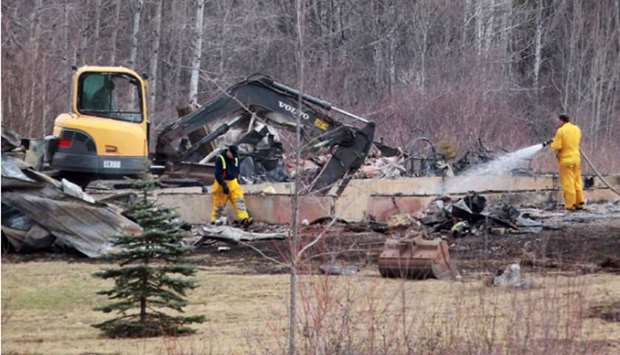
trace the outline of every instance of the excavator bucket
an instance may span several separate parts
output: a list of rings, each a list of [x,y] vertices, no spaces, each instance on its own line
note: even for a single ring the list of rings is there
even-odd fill
[[[346,175],[355,173],[361,167],[365,160],[372,145],[374,137],[375,125],[372,121],[361,129],[348,129],[347,132],[351,137],[348,139],[340,139],[342,142],[348,140],[347,144],[339,144],[337,148],[328,162],[314,179],[309,190],[326,193],[331,187]],[[338,190],[342,192],[346,186],[341,185]]]
[[[442,279],[456,277],[456,272],[451,264],[447,242],[440,239],[426,240],[419,236],[414,238],[400,239],[390,239],[386,240],[383,250],[379,257],[379,270],[382,277],[395,277],[420,279],[433,278]]]

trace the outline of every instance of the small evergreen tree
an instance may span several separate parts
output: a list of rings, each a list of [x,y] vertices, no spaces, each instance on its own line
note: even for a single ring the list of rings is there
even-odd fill
[[[152,181],[142,181],[138,185],[142,192],[141,198],[129,207],[125,214],[143,227],[143,234],[136,236],[122,235],[114,243],[120,250],[109,257],[119,263],[119,267],[96,272],[94,276],[105,279],[114,279],[115,284],[112,289],[101,291],[97,294],[106,295],[113,302],[95,309],[106,313],[115,312],[120,316],[92,326],[102,330],[109,337],[143,337],[186,334],[195,332],[187,324],[204,322],[204,316],[172,316],[160,311],[167,308],[180,313],[188,303],[185,298],[187,290],[193,289],[197,286],[191,278],[197,270],[194,266],[183,264],[183,257],[190,250],[181,244],[182,232],[175,211],[156,205],[150,197],[150,192],[156,184]]]

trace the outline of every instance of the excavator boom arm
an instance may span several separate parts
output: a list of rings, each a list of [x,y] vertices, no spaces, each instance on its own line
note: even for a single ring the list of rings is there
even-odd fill
[[[262,120],[293,131],[300,122],[305,141],[320,141],[322,145],[337,146],[330,160],[313,180],[310,191],[325,191],[344,176],[351,174],[361,166],[372,144],[374,136],[374,123],[338,108],[326,101],[300,92],[283,84],[276,82],[265,76],[255,75],[233,86],[198,110],[177,120],[163,129],[157,138],[156,151],[157,159],[167,161],[181,161],[195,152],[203,145],[226,133],[231,126],[239,121],[239,117],[256,115]],[[188,149],[176,146],[174,142],[206,125],[213,125],[216,121],[220,125]],[[334,111],[366,123],[362,129],[340,123],[321,111]],[[298,105],[301,98],[301,113]]]
[[[289,129],[293,130],[297,125],[298,106],[294,91],[285,91],[286,86],[281,84],[275,85],[273,81],[263,76],[256,76],[231,87],[225,92],[193,113],[183,117],[164,128],[159,135],[156,150],[159,155],[164,155],[168,159],[180,158],[184,155],[173,147],[171,143],[203,126],[226,117],[244,113],[250,115],[254,113],[264,117],[265,113],[276,113],[284,121],[276,122]],[[320,135],[326,131],[342,125],[326,115],[320,113],[308,104],[314,104],[325,109],[331,109],[331,104],[307,95],[302,95],[302,111],[299,115],[304,133],[308,136],[312,137]]]

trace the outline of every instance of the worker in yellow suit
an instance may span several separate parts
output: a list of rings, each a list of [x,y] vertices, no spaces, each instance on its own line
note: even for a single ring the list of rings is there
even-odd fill
[[[212,187],[212,200],[211,223],[216,224],[221,224],[221,219],[227,202],[230,201],[235,214],[235,220],[246,226],[253,222],[246,208],[243,191],[238,181],[239,171],[239,162],[237,148],[235,145],[231,145],[222,153],[216,158],[215,169],[215,181]]]
[[[581,129],[570,121],[568,114],[560,114],[558,117],[560,125],[553,139],[543,145],[550,145],[550,148],[556,152],[556,156],[558,160],[560,181],[562,186],[564,198],[565,208],[570,211],[583,209],[584,205],[584,198],[583,185],[580,167],[581,158],[580,151]]]

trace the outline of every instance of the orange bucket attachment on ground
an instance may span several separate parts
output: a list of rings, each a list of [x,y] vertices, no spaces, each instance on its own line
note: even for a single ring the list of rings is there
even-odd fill
[[[450,277],[456,277],[456,271],[450,263],[449,250],[447,242],[438,238],[433,240],[427,240],[418,235],[416,238],[396,239],[390,239],[386,240],[383,250],[379,257],[379,270],[382,277],[395,277],[425,279],[433,277],[439,279]]]

